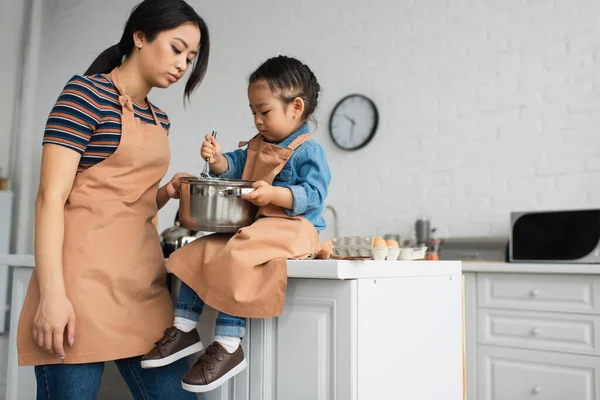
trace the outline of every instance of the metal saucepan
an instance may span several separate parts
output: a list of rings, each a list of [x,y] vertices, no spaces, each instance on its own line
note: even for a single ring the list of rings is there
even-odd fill
[[[198,231],[225,233],[233,232],[254,222],[258,207],[239,197],[253,191],[252,185],[253,181],[230,179],[205,179],[193,177],[180,178],[180,206],[179,213],[183,227],[188,229]]]

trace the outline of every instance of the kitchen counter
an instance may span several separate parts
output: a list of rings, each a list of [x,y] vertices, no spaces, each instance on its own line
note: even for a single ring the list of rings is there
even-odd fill
[[[457,261],[355,261],[331,260],[288,260],[288,282],[284,311],[275,318],[249,320],[247,334],[242,343],[249,367],[222,387],[204,395],[202,400],[331,399],[350,399],[361,400],[403,398],[414,400],[461,400],[463,396],[463,317],[461,263]],[[16,329],[10,329],[6,400],[35,399],[35,378],[31,367],[16,367]],[[0,265],[13,265],[11,328],[16,326],[34,264],[33,255],[0,255]],[[205,343],[211,343],[216,312],[208,307],[203,314],[198,328]],[[378,339],[392,333],[394,343],[383,351],[378,346]],[[298,371],[304,371],[303,379],[298,379]]]
[[[355,261],[328,259],[330,260],[288,260],[288,278],[344,279],[375,278],[386,277],[452,275],[462,272],[534,273],[547,274],[576,274],[595,275],[600,274],[600,264],[534,263],[517,263],[474,261],[455,262],[451,261],[413,261],[379,262],[371,260]],[[8,265],[24,267],[33,267],[35,264],[33,255],[0,255],[0,265]]]
[[[542,274],[600,275],[600,264],[594,264],[540,263],[517,263],[495,262],[471,261],[462,261],[462,271],[466,273],[468,272],[513,273]]]
[[[287,266],[288,270],[288,278],[340,279],[351,279],[428,276],[451,275],[459,275],[461,270],[461,263],[453,261],[440,262],[436,261],[407,261],[383,262],[371,260],[363,260],[357,261],[328,259],[330,260],[288,260]],[[6,265],[24,267],[35,267],[34,255],[0,255],[0,265]]]

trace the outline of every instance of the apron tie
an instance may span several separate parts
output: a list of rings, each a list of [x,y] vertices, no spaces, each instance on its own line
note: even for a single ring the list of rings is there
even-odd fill
[[[124,107],[133,112],[133,107],[131,99],[128,95],[124,94],[123,95],[119,95],[118,99],[120,104]]]

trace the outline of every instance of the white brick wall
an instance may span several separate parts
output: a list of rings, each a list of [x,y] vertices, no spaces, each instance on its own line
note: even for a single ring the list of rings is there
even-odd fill
[[[210,25],[214,46],[207,79],[186,110],[181,107],[182,82],[173,90],[152,93],[153,100],[169,112],[173,125],[171,140],[174,157],[170,173],[182,170],[198,173],[202,165],[196,153],[203,134],[219,125],[220,138],[227,149],[254,133],[245,93],[245,77],[265,58],[282,53],[299,57],[314,69],[324,89],[318,114],[317,136],[326,147],[333,174],[329,203],[338,209],[342,234],[408,233],[418,215],[427,214],[441,231],[453,235],[506,234],[510,210],[600,206],[599,178],[600,164],[600,92],[598,87],[600,2],[591,0],[517,1],[475,0],[380,0],[364,2],[337,0],[224,1],[194,0],[194,4]],[[135,2],[111,0],[107,6],[94,1],[64,0],[51,2],[44,29],[42,85],[36,111],[40,133],[48,110],[65,80],[73,73],[84,70],[96,54],[118,40],[126,13]],[[335,148],[327,135],[327,118],[336,101],[350,92],[360,92],[372,97],[380,109],[381,123],[374,141],[364,149],[350,154]],[[161,214],[161,226],[169,226],[176,207],[172,203]]]

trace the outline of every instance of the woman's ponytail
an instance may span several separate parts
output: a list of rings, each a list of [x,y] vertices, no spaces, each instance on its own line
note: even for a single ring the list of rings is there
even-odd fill
[[[122,62],[125,55],[125,51],[119,43],[110,47],[104,51],[97,57],[83,75],[93,75],[98,74],[109,73],[116,67],[120,66]]]

